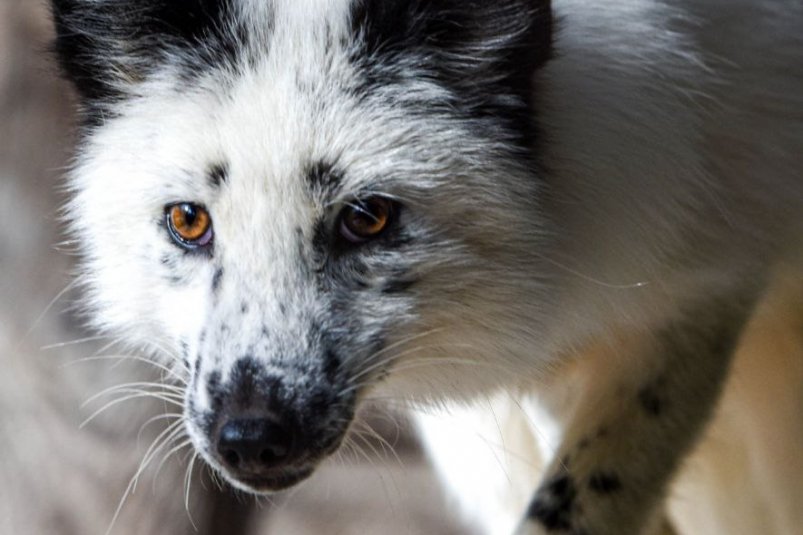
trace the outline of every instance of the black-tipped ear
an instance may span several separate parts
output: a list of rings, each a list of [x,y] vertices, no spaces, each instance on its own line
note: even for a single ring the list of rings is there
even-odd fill
[[[362,43],[361,56],[368,80],[381,83],[404,77],[405,73],[417,70],[416,76],[427,76],[451,90],[459,107],[474,116],[499,118],[519,124],[510,125],[514,129],[527,129],[526,119],[534,91],[534,74],[550,57],[552,46],[553,20],[550,0],[357,0],[352,15],[353,32]]]
[[[236,49],[232,42],[229,18],[231,0],[52,0],[52,11],[56,27],[55,51],[66,74],[76,85],[82,97],[91,101],[104,100],[121,96],[127,87],[140,81],[155,69],[167,62],[180,63],[209,63],[230,56]]]
[[[389,58],[395,55],[409,55],[418,49],[425,51],[434,62],[455,69],[454,75],[472,70],[481,74],[492,67],[509,71],[511,67],[535,69],[549,57],[552,39],[552,21],[551,0],[355,0],[351,21],[356,33],[364,42],[368,56]]]

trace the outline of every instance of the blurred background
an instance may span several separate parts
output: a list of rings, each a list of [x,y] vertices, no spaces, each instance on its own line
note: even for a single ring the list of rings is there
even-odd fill
[[[84,330],[74,306],[79,297],[69,285],[75,262],[74,248],[63,234],[58,211],[65,198],[62,178],[76,139],[72,111],[74,103],[70,87],[60,79],[48,49],[51,33],[46,2],[37,0],[0,0],[0,535],[104,535],[120,507],[111,535],[216,534],[435,534],[466,533],[464,529],[444,522],[450,511],[401,418],[381,410],[370,417],[371,423],[396,450],[393,454],[382,441],[364,437],[361,450],[332,461],[302,487],[270,501],[237,496],[211,480],[205,467],[189,467],[189,449],[177,450],[162,464],[170,448],[148,451],[169,423],[164,405],[138,398],[113,405],[86,425],[81,424],[99,408],[140,388],[136,385],[91,399],[113,385],[158,380],[158,373],[134,361],[116,359],[103,340]],[[148,453],[155,453],[134,487],[129,484]]]

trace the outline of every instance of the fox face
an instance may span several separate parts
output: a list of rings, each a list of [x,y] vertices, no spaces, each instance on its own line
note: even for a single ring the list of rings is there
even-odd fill
[[[541,140],[535,119],[534,73],[548,55],[551,23],[545,2],[505,1],[488,8],[484,3],[399,1],[261,2],[236,1],[106,2],[55,0],[59,57],[82,97],[85,136],[70,182],[76,194],[69,208],[74,230],[85,246],[85,284],[97,326],[168,359],[183,390],[186,430],[201,455],[236,487],[257,493],[278,490],[300,481],[341,444],[361,403],[380,389],[425,397],[446,390],[475,392],[501,381],[499,373],[485,373],[479,362],[512,369],[526,351],[521,336],[538,337],[540,317],[548,312],[547,270],[540,259],[550,243],[549,223],[537,210],[542,193],[537,148]]]

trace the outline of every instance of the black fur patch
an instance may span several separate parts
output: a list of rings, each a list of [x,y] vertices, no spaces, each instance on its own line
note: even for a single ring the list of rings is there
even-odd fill
[[[610,472],[597,471],[591,474],[589,478],[588,485],[591,490],[598,494],[610,494],[618,492],[622,487],[621,481],[618,475]]]
[[[245,356],[237,360],[232,369],[229,381],[229,388],[238,404],[245,407],[250,406],[254,400],[260,398],[259,386],[260,378],[263,368],[257,360],[249,356]]]
[[[326,218],[321,217],[313,224],[312,231],[312,249],[314,257],[313,264],[317,266],[322,265],[329,255],[332,243],[332,238]],[[298,236],[300,249],[299,254],[302,259],[305,254],[303,233]]]
[[[120,87],[134,84],[148,76],[153,70],[166,63],[183,64],[184,70],[195,72],[224,64],[236,64],[243,39],[242,32],[233,19],[233,0],[51,0],[56,29],[55,51],[65,72],[74,83],[91,108],[96,103],[122,97]]]
[[[562,474],[547,482],[537,493],[527,512],[528,517],[538,521],[550,531],[563,530],[571,530],[573,523],[573,515],[577,491],[574,481],[568,474]]]
[[[333,351],[330,350],[325,353],[323,364],[323,370],[326,377],[329,382],[335,384],[339,374],[340,374],[342,365],[340,357]]]
[[[552,48],[552,17],[550,0],[501,0],[490,2],[483,0],[362,0],[355,3],[352,13],[352,32],[363,47],[351,60],[361,68],[365,79],[362,93],[370,93],[374,87],[397,83],[412,76],[436,82],[453,95],[449,102],[425,103],[425,106],[440,106],[462,114],[467,118],[487,123],[488,132],[497,139],[503,138],[529,153],[536,145],[537,134],[534,121],[534,73],[549,59]]]

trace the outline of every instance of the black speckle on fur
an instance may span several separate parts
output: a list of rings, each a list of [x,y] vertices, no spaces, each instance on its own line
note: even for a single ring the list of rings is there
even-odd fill
[[[319,161],[310,165],[306,172],[306,180],[312,190],[317,193],[326,195],[328,197],[333,196],[340,186],[343,178],[341,173],[337,171],[334,165],[328,162],[323,161]]]
[[[665,403],[661,396],[657,392],[654,386],[650,385],[642,388],[637,395],[638,401],[643,410],[651,417],[657,417],[661,415],[665,408]]]
[[[209,183],[215,187],[219,187],[228,180],[228,166],[222,163],[218,163],[210,167],[207,173]]]
[[[352,12],[352,33],[362,41],[363,47],[351,60],[362,70],[365,81],[361,93],[370,94],[373,88],[400,82],[412,76],[437,83],[449,91],[452,96],[449,102],[425,103],[425,106],[442,106],[486,125],[496,138],[503,137],[527,155],[536,145],[537,134],[534,121],[534,73],[550,58],[552,47],[552,17],[550,0],[447,0],[436,2],[420,0],[362,0],[355,3]]]
[[[189,278],[170,272],[167,277],[167,281],[173,286],[180,286],[185,285],[189,283]]]
[[[162,277],[172,285],[177,286],[188,282],[187,277],[182,276],[181,268],[179,264],[179,258],[174,254],[165,254],[160,257],[160,264],[165,268],[162,272]]]
[[[189,345],[187,341],[185,340],[181,340],[180,342],[181,354],[182,358],[186,361],[188,360],[189,354]]]
[[[562,474],[547,482],[537,493],[527,512],[528,517],[538,521],[550,531],[565,530],[571,530],[577,492],[574,482],[568,474]]]
[[[216,411],[222,406],[225,393],[221,381],[221,375],[219,371],[214,371],[209,374],[206,381],[207,393],[211,402],[211,408]]]
[[[217,293],[219,291],[224,273],[223,268],[218,268],[215,272],[212,279],[212,289],[213,293]]]
[[[242,304],[241,305],[240,310],[242,314],[246,314],[248,312],[249,308],[248,302],[244,301],[240,303]]]
[[[589,478],[588,485],[589,489],[598,494],[602,494],[603,495],[615,493],[622,489],[622,483],[618,475],[614,473],[601,471],[598,471],[591,474]]]

